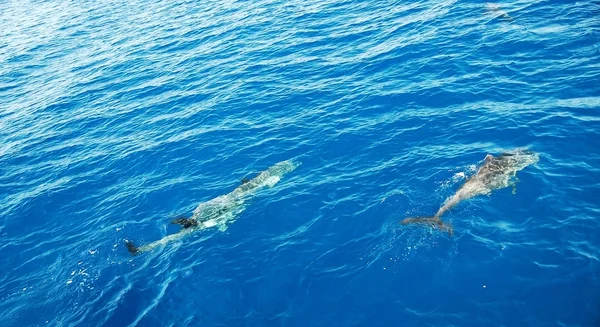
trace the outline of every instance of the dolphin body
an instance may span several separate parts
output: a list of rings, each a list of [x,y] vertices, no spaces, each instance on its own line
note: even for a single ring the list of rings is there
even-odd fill
[[[268,187],[272,187],[286,174],[296,169],[300,164],[300,162],[289,160],[277,163],[251,179],[243,179],[242,184],[228,194],[222,195],[206,202],[200,203],[189,218],[179,218],[172,221],[172,223],[182,225],[182,229],[178,232],[167,236],[157,241],[138,247],[128,240],[125,244],[131,254],[136,255],[142,252],[149,251],[157,247],[182,238],[187,235],[193,232],[217,226],[220,231],[225,231],[228,223],[234,220],[245,208],[245,203],[254,193],[260,189]]]
[[[452,227],[449,223],[445,223],[440,219],[443,214],[462,201],[480,195],[485,195],[490,194],[492,190],[504,188],[509,186],[513,186],[513,194],[516,190],[516,172],[521,170],[530,165],[538,162],[539,156],[537,153],[527,150],[516,149],[502,154],[496,157],[490,154],[485,157],[484,162],[477,172],[462,185],[455,194],[447,198],[436,214],[432,217],[419,217],[405,218],[400,222],[405,225],[415,223],[422,224],[441,229],[448,232],[450,236],[454,233]]]
[[[506,11],[502,10],[499,4],[495,3],[488,3],[487,2],[486,7],[487,10],[498,18],[502,20],[508,21],[512,22],[514,20]]]

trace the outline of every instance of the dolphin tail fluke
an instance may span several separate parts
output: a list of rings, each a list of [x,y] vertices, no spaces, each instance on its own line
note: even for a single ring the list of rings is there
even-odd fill
[[[440,230],[445,231],[451,236],[453,235],[453,230],[452,225],[448,223],[444,223],[440,218],[436,216],[430,217],[416,217],[406,218],[401,221],[401,224],[405,225],[412,224],[421,224],[429,226],[440,229]]]
[[[140,253],[139,248],[134,245],[133,242],[127,240],[125,244],[129,252],[133,255],[136,255]]]

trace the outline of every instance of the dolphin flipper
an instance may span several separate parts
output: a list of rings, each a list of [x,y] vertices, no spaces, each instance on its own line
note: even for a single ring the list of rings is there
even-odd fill
[[[516,177],[516,173],[512,178],[512,179],[509,184],[512,188],[512,194],[515,195],[516,193],[516,188],[517,184],[520,180]]]

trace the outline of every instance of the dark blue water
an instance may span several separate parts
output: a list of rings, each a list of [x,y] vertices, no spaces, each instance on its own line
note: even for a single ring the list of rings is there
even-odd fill
[[[600,322],[600,6],[597,1],[510,1],[496,5],[473,1],[131,1],[2,1],[0,9],[0,326],[597,326]],[[288,158],[303,163],[274,187],[260,191],[225,233],[212,228],[135,257],[126,252],[125,239],[144,244],[178,231],[169,222],[173,217],[190,214],[198,204],[231,191],[246,177]],[[487,154],[520,147],[539,152],[539,162],[520,171],[515,195],[509,187],[463,202],[443,218],[454,225],[454,237],[435,230],[398,224],[405,217],[431,214],[471,175]]]

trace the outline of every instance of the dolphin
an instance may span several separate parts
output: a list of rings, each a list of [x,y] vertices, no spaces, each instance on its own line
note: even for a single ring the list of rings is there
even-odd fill
[[[187,235],[193,232],[206,229],[213,227],[217,227],[220,231],[226,231],[228,223],[233,221],[245,208],[245,203],[254,193],[260,189],[268,187],[273,187],[286,174],[296,169],[301,163],[297,161],[287,160],[275,164],[252,179],[242,178],[242,184],[231,192],[220,196],[206,202],[200,203],[189,218],[183,217],[179,217],[170,223],[182,225],[181,230],[177,233],[166,236],[160,240],[138,247],[134,245],[132,241],[126,241],[125,245],[130,253],[134,255],[151,250],[157,247],[182,238]]]
[[[509,21],[513,22],[512,21],[514,20],[506,11],[502,10],[499,4],[495,3],[487,3],[486,5],[486,9],[496,17],[502,20]]]
[[[451,197],[447,198],[436,214],[432,217],[415,217],[402,219],[401,224],[405,225],[414,223],[427,225],[448,232],[451,237],[454,231],[450,223],[445,223],[441,220],[441,216],[462,201],[480,195],[485,195],[490,194],[492,190],[504,188],[509,186],[513,186],[513,195],[516,191],[516,172],[521,170],[530,165],[538,162],[539,158],[538,154],[528,150],[516,149],[502,154],[496,157],[490,154],[486,156],[483,163],[476,173],[465,182]]]

